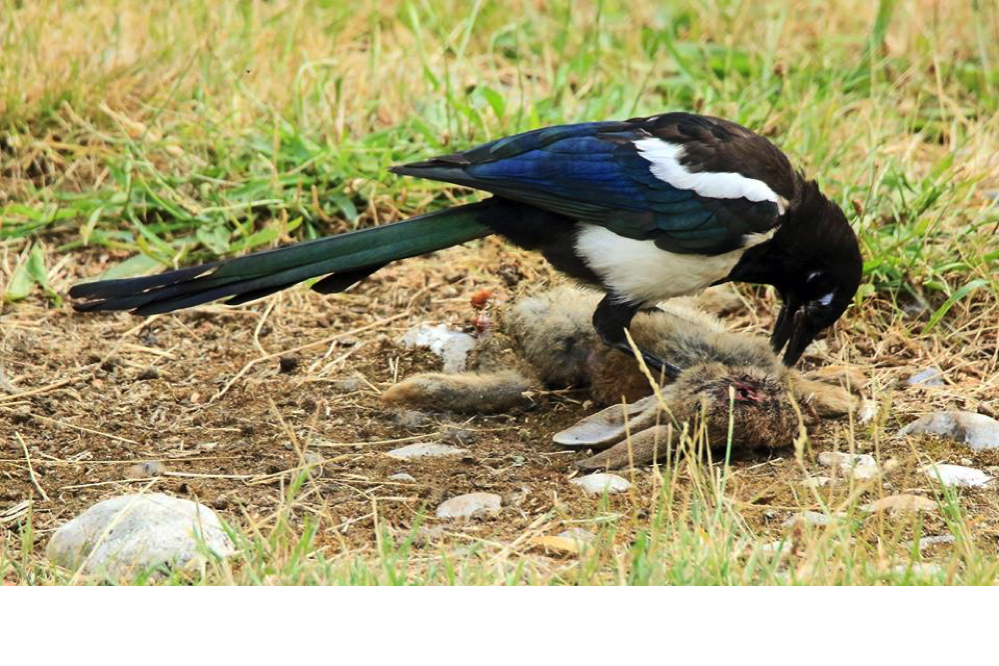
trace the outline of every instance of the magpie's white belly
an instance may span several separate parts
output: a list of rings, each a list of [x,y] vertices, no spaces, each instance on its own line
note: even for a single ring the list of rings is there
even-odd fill
[[[727,253],[712,256],[674,253],[660,249],[651,241],[642,241],[622,237],[603,227],[582,223],[575,244],[576,251],[586,263],[616,294],[633,302],[656,302],[670,298],[697,293],[730,273],[746,249],[769,239],[772,234],[754,234],[746,239],[743,247]]]

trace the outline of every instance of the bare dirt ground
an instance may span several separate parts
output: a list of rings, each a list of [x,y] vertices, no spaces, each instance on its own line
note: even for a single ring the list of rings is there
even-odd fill
[[[243,309],[212,307],[142,320],[128,315],[81,315],[48,306],[40,297],[7,309],[0,324],[4,392],[0,392],[0,429],[4,444],[0,466],[0,512],[31,500],[39,548],[54,528],[100,499],[144,489],[200,500],[250,532],[268,524],[305,460],[323,459],[322,471],[304,485],[297,519],[310,514],[319,521],[319,541],[333,553],[375,548],[375,522],[408,531],[422,511],[425,526],[441,525],[432,512],[441,501],[466,492],[485,491],[501,495],[504,509],[494,518],[446,525],[448,539],[514,544],[516,550],[530,551],[530,537],[557,533],[569,525],[592,527],[609,514],[620,515],[616,539],[629,540],[635,528],[647,523],[661,477],[648,469],[622,473],[635,481],[634,491],[611,497],[606,505],[569,484],[574,462],[588,454],[566,451],[551,443],[551,435],[594,410],[583,391],[558,391],[538,396],[537,408],[503,416],[465,418],[394,412],[380,404],[378,394],[401,377],[441,367],[430,352],[404,349],[396,340],[412,326],[430,321],[472,328],[471,296],[485,287],[496,304],[554,279],[542,262],[490,238],[478,245],[394,265],[347,294],[326,297],[298,289]],[[928,462],[964,463],[995,473],[999,456],[931,438],[896,439],[893,433],[917,414],[939,408],[996,410],[996,340],[983,338],[962,357],[936,339],[922,343],[894,333],[895,322],[882,326],[860,317],[841,325],[812,363],[860,364],[870,382],[863,391],[880,405],[880,417],[866,427],[847,420],[824,423],[814,431],[801,465],[790,450],[776,457],[740,457],[726,491],[760,539],[777,538],[788,531],[780,525],[793,512],[843,504],[851,487],[843,484],[811,490],[800,484],[806,473],[833,475],[814,460],[819,451],[855,449],[876,454],[885,471],[881,482],[853,488],[869,499],[900,492],[934,496],[934,486],[918,469]],[[972,535],[993,553],[999,529],[999,497],[994,489],[962,491],[962,503]],[[468,450],[460,457],[403,462],[384,455],[405,443],[446,440]],[[60,291],[81,276],[95,274],[123,257],[79,253],[63,266],[55,284]],[[905,387],[898,381],[929,365],[941,366],[948,384],[938,388]],[[761,332],[769,326],[773,303],[730,317],[731,326]],[[709,468],[681,465],[675,479],[677,512],[691,499],[690,477]],[[896,530],[908,533],[912,524],[871,521],[871,543]],[[166,472],[143,479],[131,467],[144,461],[162,461]],[[943,532],[945,518],[929,513],[922,521],[923,535]],[[415,483],[387,480],[400,471],[414,476]]]

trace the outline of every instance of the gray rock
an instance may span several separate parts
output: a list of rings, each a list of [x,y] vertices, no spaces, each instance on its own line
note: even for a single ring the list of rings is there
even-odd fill
[[[477,492],[454,497],[442,503],[436,510],[437,517],[450,519],[461,518],[466,519],[499,512],[501,508],[501,496],[489,493]]]
[[[412,476],[406,473],[398,473],[392,475],[388,477],[388,480],[393,481],[400,482],[415,483],[416,479]]]
[[[438,457],[456,455],[467,452],[463,449],[438,443],[416,443],[393,450],[388,452],[387,455],[393,458],[403,460],[411,460],[423,458]]]
[[[931,367],[923,370],[909,377],[905,382],[910,385],[936,387],[945,385],[942,372],[937,368]]]
[[[923,472],[931,479],[949,486],[966,487],[981,487],[990,483],[995,479],[979,470],[958,465],[944,464],[935,464],[923,467]]]
[[[442,359],[444,372],[451,373],[465,371],[467,354],[475,347],[475,339],[466,333],[452,329],[445,325],[429,325],[425,324],[409,330],[401,339],[402,343],[408,348],[415,347],[426,348]]]
[[[922,550],[936,545],[949,544],[955,543],[956,539],[953,535],[941,535],[939,536],[932,536],[921,538],[918,543],[919,550]]]
[[[618,475],[605,473],[597,473],[574,479],[570,482],[574,485],[579,486],[585,493],[593,495],[601,495],[605,492],[612,494],[626,491],[632,487],[631,483]]]
[[[966,444],[976,451],[992,449],[999,449],[999,421],[982,414],[960,411],[950,411],[927,415],[907,425],[898,432],[900,437],[918,434],[929,434],[943,436]]]
[[[59,528],[48,542],[47,555],[53,563],[71,569],[81,567],[86,574],[102,574],[117,578],[139,573],[159,564],[175,567],[200,566],[204,561],[199,541],[216,556],[226,557],[236,552],[214,511],[194,502],[157,493],[124,495],[99,502]]]

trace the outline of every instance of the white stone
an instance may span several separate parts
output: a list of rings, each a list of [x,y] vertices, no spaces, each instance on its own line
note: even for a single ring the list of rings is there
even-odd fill
[[[782,524],[783,527],[791,527],[800,523],[813,526],[828,526],[834,522],[834,518],[825,514],[813,511],[804,511],[793,515],[786,519]]]
[[[466,333],[451,328],[444,324],[436,325],[423,324],[410,330],[402,337],[401,341],[407,348],[418,347],[428,349],[444,361],[443,370],[448,373],[461,372],[465,370],[467,354],[475,347],[475,339]]]
[[[592,495],[601,495],[605,492],[612,494],[622,492],[631,488],[632,484],[624,478],[614,474],[601,473],[597,473],[574,479],[570,482],[574,485],[578,486],[585,492]]]
[[[868,454],[851,454],[839,452],[821,452],[818,457],[819,463],[828,467],[836,467],[845,468],[863,466],[876,466],[875,458]]]
[[[977,469],[957,465],[945,464],[935,464],[924,467],[923,471],[929,478],[949,486],[968,487],[979,487],[987,485],[994,480],[992,477]]]
[[[950,411],[926,415],[907,425],[899,431],[899,437],[918,434],[929,434],[947,437],[966,444],[972,449],[977,451],[993,449],[999,449],[999,421],[982,414],[960,411]]]
[[[415,478],[409,474],[405,473],[399,473],[391,475],[387,478],[391,481],[402,482],[406,482],[410,483],[417,482]]]
[[[942,567],[937,564],[918,562],[909,564],[900,564],[892,568],[892,573],[903,576],[907,574],[917,577],[932,577],[937,576],[944,571]]]
[[[782,560],[793,552],[794,544],[792,541],[785,539],[764,544],[758,547],[758,552],[767,556],[776,556],[778,560]]]
[[[181,567],[201,565],[204,560],[199,541],[216,556],[225,557],[234,554],[234,548],[214,511],[202,504],[157,493],[124,495],[102,501],[94,505],[58,529],[49,541],[46,554],[55,564],[71,569],[82,567],[82,572],[88,574],[102,574],[117,578],[142,572],[158,564]]]
[[[467,452],[466,450],[451,446],[435,443],[416,443],[393,450],[388,452],[387,455],[393,458],[403,460],[411,460],[423,458],[438,457],[456,455]]]
[[[808,488],[815,488],[824,487],[834,483],[832,478],[824,476],[812,476],[802,480],[801,485]]]
[[[851,454],[839,452],[821,452],[818,458],[819,463],[824,466],[837,468],[855,479],[864,480],[876,477],[878,470],[875,459],[870,454]]]
[[[579,527],[572,527],[558,534],[558,537],[572,540],[587,544],[593,543],[596,539],[596,535],[589,531]]]
[[[471,518],[487,514],[499,513],[501,506],[501,496],[489,493],[477,492],[454,497],[444,502],[436,509],[437,518]]]

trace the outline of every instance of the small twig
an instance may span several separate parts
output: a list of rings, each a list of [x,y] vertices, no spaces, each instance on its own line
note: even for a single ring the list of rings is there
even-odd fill
[[[48,495],[38,482],[34,472],[29,451],[20,433],[15,430],[15,436],[21,445],[26,460],[30,478],[32,483],[41,496],[46,501],[51,501]]]
[[[46,386],[33,389],[5,396],[0,396],[0,402],[5,402],[30,396],[45,393],[82,379],[88,375],[81,375],[77,377],[68,378]]]
[[[261,354],[267,354],[260,341],[259,337],[265,323],[279,299],[271,299],[258,321],[254,329],[253,336],[253,344]]]
[[[272,397],[267,397],[272,410],[276,415],[283,430],[290,441],[299,460],[299,465],[303,467],[307,466],[304,456],[304,452],[293,429],[288,426]]]

